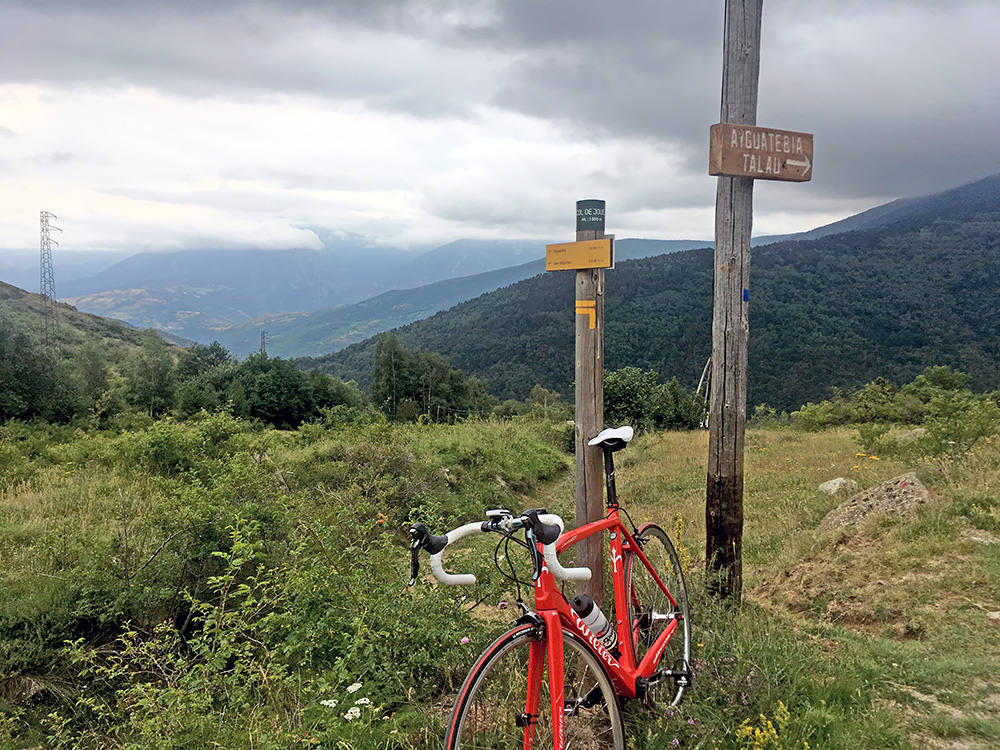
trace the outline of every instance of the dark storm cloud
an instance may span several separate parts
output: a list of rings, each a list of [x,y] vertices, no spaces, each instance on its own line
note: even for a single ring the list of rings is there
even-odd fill
[[[493,44],[518,51],[493,99],[494,103],[519,110],[536,117],[560,119],[579,130],[598,129],[621,135],[648,137],[703,145],[705,124],[717,116],[721,62],[719,48],[723,16],[721,3],[648,2],[622,3],[583,3],[567,1],[546,3],[514,2],[501,5],[501,22],[490,30]]]
[[[640,213],[672,208],[709,209],[714,200],[714,182],[707,177],[708,128],[719,116],[724,0],[274,0],[265,3],[242,0],[62,0],[0,0],[0,84],[40,84],[57,92],[149,88],[209,107],[228,100],[282,102],[285,95],[312,97],[330,109],[345,104],[364,112],[416,118],[433,126],[460,119],[486,131],[491,119],[510,124],[520,116],[541,123],[539,145],[557,147],[556,137],[604,156],[599,169],[561,173],[582,188],[606,187],[622,209]],[[993,38],[1000,25],[1000,3],[991,0],[765,0],[758,124],[816,134],[815,181],[801,186],[761,185],[757,208],[790,214],[848,213],[844,206],[933,192],[1000,171],[1000,77],[1000,47]],[[437,219],[500,226],[496,205],[510,205],[505,215],[523,212],[522,199],[555,213],[566,199],[526,193],[557,166],[528,151],[521,167],[487,160],[489,167],[467,168],[452,149],[417,162],[455,165],[447,175],[431,175],[416,200]],[[282,188],[326,190],[331,184],[359,190],[388,185],[394,178],[378,171],[314,172],[264,160],[251,166],[234,164],[222,176],[252,175]],[[0,136],[22,135],[1,121]],[[508,135],[500,124],[492,140]],[[559,159],[575,158],[570,148]]]
[[[433,116],[463,111],[473,100],[475,79],[462,79],[468,65],[450,55],[448,46],[434,40],[448,29],[433,23],[424,4],[408,2],[189,2],[151,3],[116,2],[0,2],[0,81],[101,86],[139,85],[202,98],[296,93],[362,102],[369,108]]]

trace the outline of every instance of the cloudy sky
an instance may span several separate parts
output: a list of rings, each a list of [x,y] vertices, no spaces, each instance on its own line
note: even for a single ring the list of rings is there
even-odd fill
[[[425,248],[460,238],[535,238],[550,242],[572,240],[575,200],[594,197],[607,200],[607,230],[620,237],[711,238],[716,180],[707,174],[708,128],[719,119],[724,0],[155,0],[0,0],[0,249],[38,248],[38,211],[58,214],[62,249],[280,248],[322,246],[317,231],[361,235],[374,243]],[[1000,0],[765,0],[758,124],[815,133],[815,179],[805,184],[758,182],[755,191],[755,234],[808,230],[899,197],[932,193],[1000,172]]]

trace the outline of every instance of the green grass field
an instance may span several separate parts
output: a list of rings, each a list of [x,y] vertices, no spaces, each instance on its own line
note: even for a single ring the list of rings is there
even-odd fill
[[[422,748],[438,744],[453,696],[477,652],[505,626],[512,592],[491,574],[492,546],[473,547],[454,559],[484,581],[472,589],[444,589],[427,580],[407,589],[406,520],[420,516],[438,531],[479,516],[487,507],[547,507],[572,517],[571,458],[558,448],[563,426],[531,421],[399,426],[381,423],[278,433],[219,416],[184,425],[165,421],[122,435],[8,424],[0,433],[0,748]],[[1000,443],[987,441],[962,458],[907,464],[860,450],[856,431],[799,432],[786,429],[747,432],[743,601],[738,607],[714,602],[704,592],[704,498],[708,440],[705,432],[644,434],[618,455],[621,500],[635,521],[656,520],[675,536],[689,569],[697,680],[680,710],[657,716],[626,706],[631,748],[998,748],[1000,732]],[[845,476],[865,488],[912,470],[931,491],[931,501],[904,517],[872,517],[845,529],[818,536],[816,526],[843,498],[816,490],[826,480]]]

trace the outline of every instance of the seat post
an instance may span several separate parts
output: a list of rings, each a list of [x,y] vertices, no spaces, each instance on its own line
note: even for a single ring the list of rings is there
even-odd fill
[[[607,495],[606,504],[608,508],[613,508],[618,506],[615,481],[615,472],[613,454],[614,450],[608,443],[601,444],[604,458],[604,466]]]

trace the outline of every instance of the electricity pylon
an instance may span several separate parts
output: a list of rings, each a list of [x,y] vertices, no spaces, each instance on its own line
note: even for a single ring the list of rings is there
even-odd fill
[[[40,293],[43,299],[43,342],[45,346],[51,345],[55,334],[56,314],[56,298],[51,247],[54,245],[60,244],[50,237],[50,231],[63,231],[49,223],[49,218],[57,218],[55,214],[45,211],[40,211],[41,246],[40,265]]]

